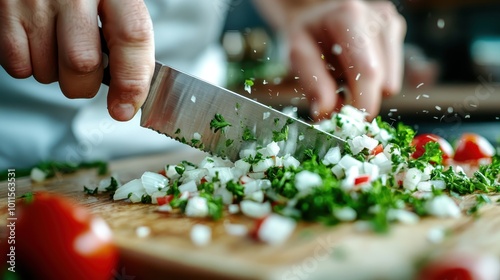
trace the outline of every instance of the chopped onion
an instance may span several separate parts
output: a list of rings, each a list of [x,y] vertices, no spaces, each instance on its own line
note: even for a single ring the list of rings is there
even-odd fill
[[[323,182],[322,183],[322,179],[320,175],[307,170],[302,170],[304,171],[301,171],[295,175],[295,186],[299,192],[305,194],[309,192],[312,188],[321,186]]]
[[[233,214],[239,213],[240,209],[239,205],[237,204],[232,204],[228,205],[228,213]]]
[[[295,230],[296,224],[295,220],[275,214],[272,214],[265,218],[257,232],[257,236],[259,240],[272,245],[279,245],[285,243]]]
[[[186,206],[185,211],[186,216],[191,217],[201,217],[199,218],[207,217],[209,213],[207,198],[196,196],[189,199]]]
[[[425,203],[425,208],[427,212],[431,215],[442,218],[456,218],[461,216],[461,212],[459,207],[453,200],[453,199],[448,196],[444,195],[440,195],[435,197],[434,197]]]
[[[387,219],[390,221],[397,221],[406,224],[414,224],[418,223],[419,219],[419,216],[413,212],[408,211],[403,209],[389,209],[387,213]]]
[[[46,178],[47,174],[43,171],[37,167],[35,167],[31,169],[30,176],[31,180],[35,182],[43,182]]]
[[[274,162],[275,163],[273,158],[267,158],[265,159],[260,161],[252,165],[252,168],[253,172],[264,172],[268,170],[269,168],[274,166]]]
[[[268,202],[262,203],[256,202],[249,200],[242,200],[240,204],[240,208],[242,213],[247,216],[253,218],[261,218],[271,213],[271,204]]]
[[[150,195],[155,192],[167,186],[169,181],[166,177],[158,173],[146,171],[141,177],[141,181],[144,188],[147,194]]]
[[[404,188],[412,191],[416,189],[418,184],[421,180],[422,176],[422,172],[419,169],[415,168],[410,168],[406,173],[406,174],[403,181],[403,186]]]
[[[300,162],[294,157],[288,154],[283,157],[283,163],[284,167],[288,168],[291,167],[296,168],[300,166]]]
[[[225,184],[230,181],[233,180],[233,174],[230,167],[216,167],[208,169],[208,172],[211,177],[214,178],[217,176],[218,176],[219,181],[223,184]]]
[[[244,236],[248,234],[248,230],[247,226],[240,224],[233,224],[229,222],[225,222],[224,224],[224,228],[227,234],[234,236]]]
[[[340,160],[342,156],[341,154],[340,147],[336,146],[329,149],[325,155],[322,162],[325,165],[333,164],[337,164]]]
[[[184,183],[178,187],[179,191],[182,192],[194,192],[198,191],[196,183],[194,180],[191,180],[191,181]]]
[[[147,194],[144,188],[140,179],[134,179],[118,188],[115,192],[113,196],[114,201],[115,200],[120,200],[127,199],[129,195],[131,193],[136,196],[139,197],[139,201],[143,194]]]
[[[356,219],[357,215],[356,211],[353,208],[349,207],[346,207],[348,206],[336,209],[335,208],[333,214],[338,220],[348,222],[353,221]]]
[[[205,225],[200,224],[196,224],[191,228],[190,235],[191,240],[195,246],[204,246],[208,245],[211,241],[211,238],[212,232],[211,228]]]

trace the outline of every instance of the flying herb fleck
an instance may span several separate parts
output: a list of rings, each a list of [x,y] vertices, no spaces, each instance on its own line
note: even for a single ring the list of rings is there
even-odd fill
[[[246,90],[249,93],[251,93],[251,88],[254,84],[254,81],[250,79],[246,79],[244,85],[245,92]]]

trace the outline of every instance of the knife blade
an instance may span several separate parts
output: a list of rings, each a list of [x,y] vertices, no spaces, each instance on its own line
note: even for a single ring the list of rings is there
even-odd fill
[[[336,136],[318,129],[302,120],[289,116],[277,110],[239,94],[194,77],[156,61],[148,97],[141,109],[141,126],[158,132],[176,140],[214,155],[234,161],[240,158],[240,151],[247,149],[255,149],[265,146],[273,141],[277,142],[280,148],[280,155],[290,154],[299,160],[304,159],[306,149],[311,149],[321,157],[332,147],[338,146],[343,149],[345,141]],[[104,54],[109,55],[109,51],[102,30],[100,28],[101,49]],[[111,78],[109,65],[104,68],[103,84],[109,85]],[[226,125],[218,129],[216,125]]]
[[[215,155],[232,160],[237,160],[240,156],[240,151],[246,149],[254,149],[265,146],[273,141],[277,142],[280,148],[280,155],[290,154],[299,160],[304,158],[306,149],[311,149],[322,157],[331,147],[338,146],[343,147],[344,140],[316,128],[312,125],[234,92],[214,85],[157,62],[152,80],[149,94],[142,108],[141,117],[141,126],[157,131],[181,142]],[[216,125],[225,126],[218,129]]]

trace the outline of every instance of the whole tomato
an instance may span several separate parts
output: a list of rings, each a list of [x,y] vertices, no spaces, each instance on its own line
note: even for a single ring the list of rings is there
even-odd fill
[[[455,151],[454,160],[458,162],[476,162],[481,159],[487,158],[491,158],[495,153],[495,148],[489,143],[487,139],[477,134],[471,133],[464,133],[457,141],[455,147]]]
[[[45,192],[38,192],[31,197],[23,199],[17,201],[16,209],[18,214],[15,229],[16,237],[15,241],[16,271],[24,279],[76,279],[110,280],[118,259],[118,252],[112,241],[111,231],[106,223],[100,218],[94,216],[84,207],[65,197]]]
[[[420,157],[424,154],[425,150],[425,145],[429,142],[437,142],[442,152],[443,162],[453,157],[454,150],[449,142],[445,139],[437,135],[427,133],[429,134],[422,134],[418,135],[413,139],[412,144],[415,148],[415,152],[411,156],[416,159]]]

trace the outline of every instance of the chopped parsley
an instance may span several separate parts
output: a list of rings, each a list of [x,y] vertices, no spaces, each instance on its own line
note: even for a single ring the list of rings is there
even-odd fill
[[[89,195],[97,195],[98,193],[98,187],[97,187],[94,189],[86,188],[88,187],[84,186],[84,192]]]
[[[210,128],[214,130],[214,132],[216,132],[225,128],[226,127],[231,126],[231,124],[225,120],[223,116],[220,114],[215,114],[214,118],[211,120],[210,124]]]
[[[251,79],[246,79],[244,83],[244,87],[245,91],[248,91],[246,92],[251,93],[251,89],[253,85],[254,87],[254,81]]]
[[[250,129],[251,128],[245,127],[242,137],[242,140],[245,141],[255,141],[257,140],[254,134]]]

